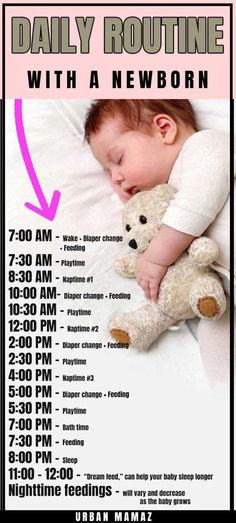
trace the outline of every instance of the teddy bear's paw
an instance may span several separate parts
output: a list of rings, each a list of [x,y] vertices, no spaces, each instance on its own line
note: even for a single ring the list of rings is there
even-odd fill
[[[201,237],[194,240],[191,245],[189,249],[189,255],[190,259],[195,263],[200,266],[206,266],[212,263],[218,258],[219,254],[219,249],[215,241],[209,238],[205,237]]]
[[[121,329],[115,328],[114,328],[110,330],[110,332],[111,336],[118,342],[120,343],[129,345],[131,342],[129,334],[125,331]]]
[[[125,344],[128,345],[132,345],[132,340],[130,331],[131,327],[131,317],[129,313],[124,313],[123,315],[117,316],[111,319],[109,323],[109,331],[111,336],[119,343]]]
[[[191,288],[189,299],[190,304],[194,312],[198,317],[208,319],[216,319],[222,316],[226,308],[226,300],[225,296],[224,291],[220,282],[217,277],[211,275],[207,275],[200,278],[198,278]]]
[[[132,253],[129,254],[125,256],[121,257],[120,257],[115,260],[114,259],[113,266],[114,270],[119,274],[124,277],[134,277],[136,260],[136,256]]]
[[[220,307],[219,306],[216,299],[212,296],[206,296],[204,297],[199,299],[197,303],[197,308],[200,314],[204,317],[208,318],[212,318],[219,314]]]
[[[125,277],[126,275],[126,273],[124,267],[123,258],[117,258],[113,263],[113,267],[116,272],[120,275]]]
[[[120,343],[128,344],[138,350],[143,350],[147,348],[150,344],[149,338],[148,341],[142,328],[140,315],[137,312],[125,313],[122,315],[114,317],[109,323],[109,331],[112,337],[116,339]]]

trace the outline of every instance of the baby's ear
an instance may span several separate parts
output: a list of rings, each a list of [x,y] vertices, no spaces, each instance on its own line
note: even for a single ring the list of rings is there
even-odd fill
[[[154,116],[152,124],[154,131],[158,133],[164,143],[169,145],[173,144],[176,138],[177,132],[177,126],[175,121],[167,114],[158,114]]]

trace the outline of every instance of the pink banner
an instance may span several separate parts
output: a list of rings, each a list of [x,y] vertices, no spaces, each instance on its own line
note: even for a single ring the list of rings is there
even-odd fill
[[[112,5],[102,6],[59,6],[35,5],[26,9],[20,6],[5,6],[5,85],[7,98],[172,98],[229,98],[230,92],[230,6],[177,6],[140,6],[134,5],[117,7]]]

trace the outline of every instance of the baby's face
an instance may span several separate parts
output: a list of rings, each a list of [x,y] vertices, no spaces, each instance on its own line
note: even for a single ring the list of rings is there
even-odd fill
[[[151,136],[143,132],[138,130],[125,131],[122,127],[122,121],[118,118],[107,120],[96,134],[92,134],[90,138],[90,143],[93,154],[102,166],[109,177],[114,188],[123,200],[128,200],[132,196],[138,192],[151,189],[157,185],[167,182],[171,171],[170,160],[168,157],[168,148],[162,139],[161,135],[154,128]]]

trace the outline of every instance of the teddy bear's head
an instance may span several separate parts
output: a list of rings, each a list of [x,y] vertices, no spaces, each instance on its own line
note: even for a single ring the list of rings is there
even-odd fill
[[[149,243],[160,228],[164,214],[171,200],[176,192],[174,188],[167,184],[163,184],[156,187],[152,190],[138,193],[129,200],[124,209],[123,214],[123,220],[124,236],[127,243],[131,249],[138,253],[145,251]]]

